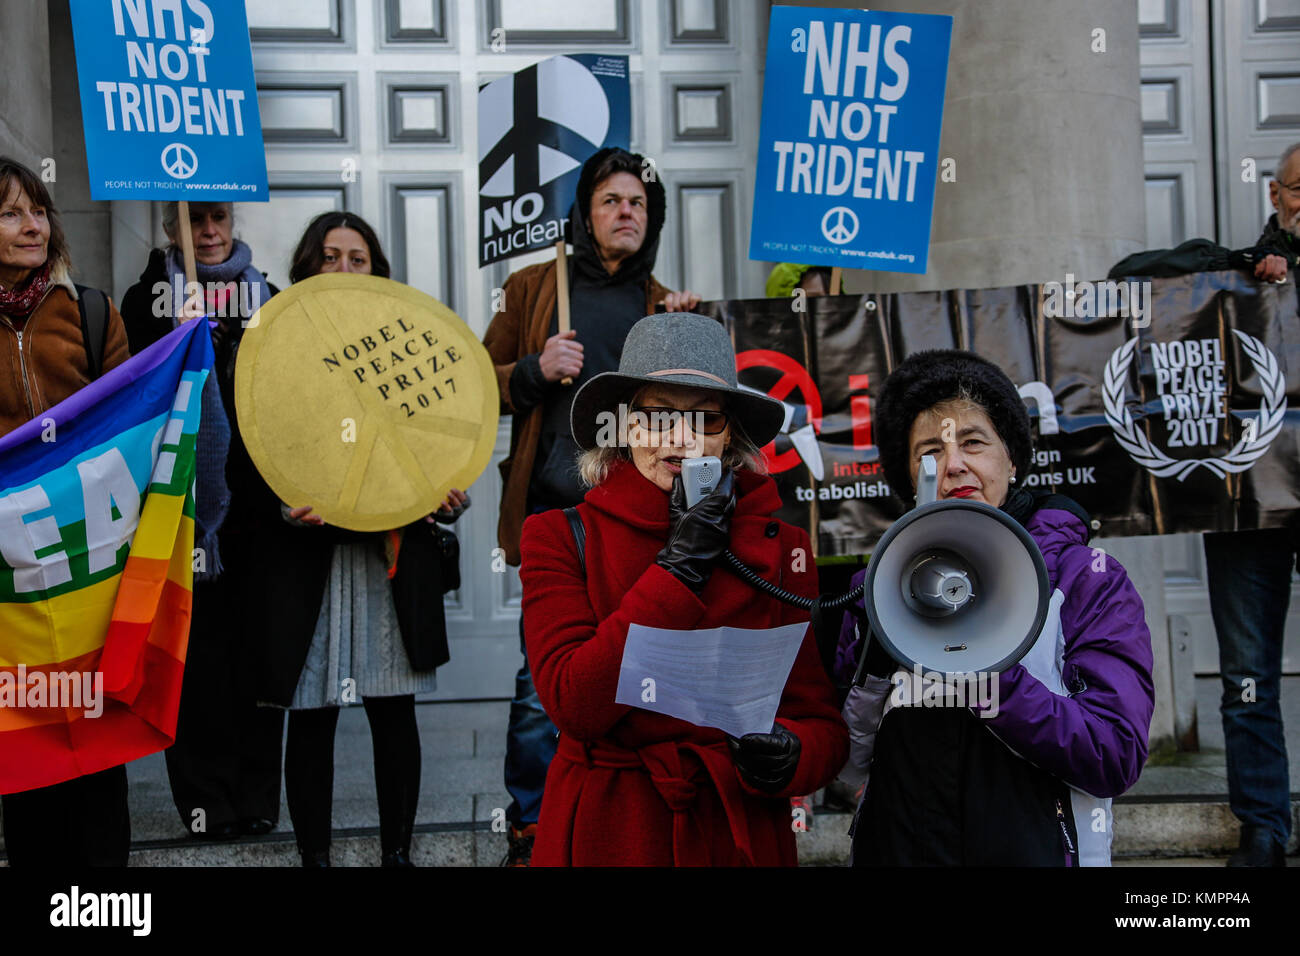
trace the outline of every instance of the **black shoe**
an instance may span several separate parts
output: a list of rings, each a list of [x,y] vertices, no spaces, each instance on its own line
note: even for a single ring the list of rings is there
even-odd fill
[[[530,865],[537,824],[527,824],[522,830],[518,829],[512,824],[508,832],[508,853],[501,863],[501,867],[529,867]]]
[[[1240,846],[1229,858],[1226,865],[1230,867],[1285,867],[1285,847],[1274,838],[1271,831],[1266,827],[1243,825],[1241,831]]]
[[[229,841],[240,837],[240,826],[233,821],[226,821],[201,831],[188,830],[190,838],[200,841],[210,840],[215,841]]]
[[[400,868],[415,867],[415,864],[411,861],[408,850],[397,850],[389,852],[383,853],[381,859],[381,867],[388,868]]]
[[[329,848],[319,851],[301,852],[302,864],[302,868],[317,868],[330,867]]]
[[[261,817],[249,817],[239,820],[239,826],[240,832],[246,835],[257,836],[269,834],[275,827],[275,822],[267,818]]]

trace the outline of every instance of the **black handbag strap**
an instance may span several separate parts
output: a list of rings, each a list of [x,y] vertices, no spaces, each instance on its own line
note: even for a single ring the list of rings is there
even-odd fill
[[[586,530],[581,516],[576,507],[569,507],[564,509],[564,513],[568,521],[576,546],[580,566],[585,577],[586,572],[585,549]]]
[[[97,289],[76,285],[83,337],[88,360],[89,379],[94,380],[101,376],[104,348],[108,322],[108,303],[106,294]]]

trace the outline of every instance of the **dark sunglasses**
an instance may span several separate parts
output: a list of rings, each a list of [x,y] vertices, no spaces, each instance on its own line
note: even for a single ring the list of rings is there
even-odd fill
[[[634,414],[640,413],[645,419],[636,421],[649,431],[663,433],[673,430],[684,416],[689,416],[686,421],[696,433],[712,435],[721,433],[727,428],[729,421],[728,413],[721,411],[702,410],[647,406],[639,406],[632,409]]]

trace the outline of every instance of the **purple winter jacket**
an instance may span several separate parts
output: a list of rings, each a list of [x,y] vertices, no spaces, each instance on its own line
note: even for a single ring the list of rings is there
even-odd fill
[[[1071,785],[1097,797],[1119,796],[1137,782],[1148,753],[1148,732],[1154,708],[1153,657],[1142,601],[1120,563],[1099,548],[1088,547],[1088,531],[1082,519],[1069,511],[1045,506],[1033,514],[1025,525],[1045,558],[1050,589],[1063,592],[1060,619],[1064,640],[1062,678],[1071,696],[1057,695],[1018,663],[999,675],[999,712],[985,721],[998,738],[1019,755]],[[853,615],[845,612],[835,659],[836,676],[846,681],[852,679],[860,646]],[[853,577],[854,588],[866,577],[865,569]]]
[[[1024,523],[1045,558],[1050,590],[1048,618],[1037,640],[1020,662],[998,675],[997,697],[986,718],[976,707],[887,706],[876,728],[850,728],[862,738],[858,755],[871,773],[853,828],[855,866],[940,865],[1101,866],[1110,864],[1111,828],[1110,799],[1131,787],[1143,768],[1154,701],[1151,645],[1141,600],[1121,565],[1099,548],[1089,548],[1087,525],[1068,500],[1048,495]],[[872,693],[881,694],[881,685],[907,683],[901,671],[889,682],[876,679]]]
[[[1099,548],[1088,547],[1088,532],[1082,521],[1069,511],[1045,508],[1033,513],[1025,526],[1039,546],[1046,563],[1050,587],[1064,593],[1060,619],[1064,640],[1062,676],[1071,696],[1057,695],[1018,663],[999,675],[1000,709],[987,723],[998,737],[1021,756],[1080,790],[1098,797],[1120,796],[1138,780],[1148,753],[1148,733],[1154,708],[1153,655],[1142,600],[1119,562]]]

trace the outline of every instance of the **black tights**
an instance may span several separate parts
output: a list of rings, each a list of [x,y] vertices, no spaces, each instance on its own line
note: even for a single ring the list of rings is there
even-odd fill
[[[421,757],[413,694],[389,697],[363,698],[363,705],[371,728],[382,852],[409,851],[419,792]],[[319,854],[329,850],[332,824],[333,754],[339,707],[290,711],[284,769],[287,803],[299,847],[303,854]]]

